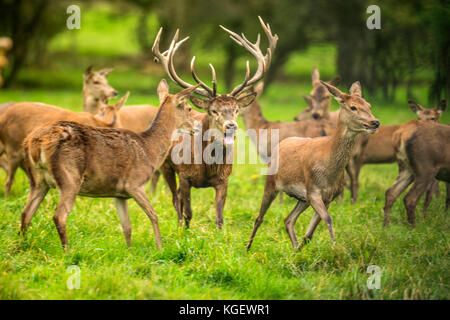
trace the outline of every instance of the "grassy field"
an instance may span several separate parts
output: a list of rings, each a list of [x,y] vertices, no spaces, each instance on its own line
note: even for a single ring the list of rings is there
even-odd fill
[[[445,190],[441,184],[441,199],[432,200],[427,221],[422,221],[420,213],[415,230],[407,226],[402,196],[393,207],[391,226],[382,228],[384,192],[394,182],[397,172],[396,165],[368,165],[363,168],[360,178],[360,198],[357,204],[351,205],[348,190],[342,203],[333,203],[330,207],[337,243],[334,247],[324,224],[320,224],[311,243],[299,252],[293,252],[282,221],[296,204],[294,200],[286,197],[283,204],[275,201],[267,214],[250,252],[244,250],[262,199],[264,177],[259,175],[262,165],[235,165],[230,180],[224,214],[226,224],[221,232],[214,225],[214,191],[210,189],[192,190],[193,219],[189,230],[179,229],[169,190],[164,183],[160,183],[155,194],[148,197],[158,214],[164,249],[156,250],[151,224],[144,212],[131,199],[130,216],[133,229],[132,247],[127,249],[112,199],[78,198],[68,220],[69,251],[63,252],[52,218],[59,198],[55,189],[49,193],[34,218],[25,240],[19,240],[20,213],[25,205],[29,189],[25,173],[19,171],[10,198],[4,199],[5,172],[0,171],[0,299],[449,299],[449,222],[444,204]],[[82,70],[92,63],[98,68],[114,65],[116,69],[109,77],[109,82],[123,95],[127,89],[132,92],[127,104],[157,103],[156,86],[163,75],[155,73],[155,66],[151,63],[140,68],[130,67],[130,60],[123,57],[136,54],[139,49],[131,33],[137,18],[131,15],[114,15],[107,6],[92,9],[84,15],[82,29],[76,33],[63,33],[53,40],[50,47],[53,56],[51,67],[25,69],[19,75],[18,87],[0,91],[0,101],[40,101],[80,112]],[[306,105],[300,95],[311,91],[309,72],[314,64],[321,70],[324,80],[335,75],[335,49],[324,44],[292,56],[284,71],[291,79],[302,79],[303,82],[274,83],[260,100],[265,116],[271,120],[290,121]],[[395,102],[385,103],[377,97],[367,97],[374,114],[384,124],[402,123],[415,118],[407,106],[404,90],[400,89]],[[377,265],[382,271],[380,289],[369,290],[366,285],[369,275],[366,268],[371,265]],[[80,289],[69,290],[66,284],[73,264],[79,266],[81,273]],[[299,237],[305,233],[313,212],[309,209],[298,219],[296,229]],[[418,102],[426,106],[427,89],[423,85],[412,91]],[[221,75],[220,59],[212,55],[211,60]],[[199,63],[211,56],[197,52]],[[209,70],[199,67],[201,77],[209,75]],[[157,22],[151,16],[149,25],[156,30]],[[442,122],[450,123],[448,111]],[[179,90],[170,84],[173,93]]]

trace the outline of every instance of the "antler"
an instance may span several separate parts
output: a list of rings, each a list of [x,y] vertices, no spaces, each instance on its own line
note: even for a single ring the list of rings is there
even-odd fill
[[[262,53],[260,47],[260,37],[259,33],[255,43],[250,42],[242,32],[242,37],[232,31],[220,25],[221,28],[230,34],[230,38],[241,46],[248,50],[257,60],[258,64],[257,70],[251,79],[249,80],[247,75],[243,83],[234,88],[230,94],[234,96],[238,95],[242,91],[262,79],[265,73],[270,65],[272,55],[276,47],[278,39],[278,35],[272,35],[269,23],[267,26],[259,15],[258,18],[265,33],[268,39],[269,43],[269,47],[267,48],[267,52],[265,56]],[[249,73],[249,69],[247,64],[247,74]]]
[[[176,83],[183,88],[189,88],[194,86],[186,82],[179,77],[176,72],[173,63],[173,57],[176,51],[189,37],[187,37],[179,41],[178,40],[179,32],[178,28],[171,43],[168,50],[163,53],[160,52],[159,45],[160,39],[162,32],[162,28],[160,28],[152,48],[152,51],[156,58],[156,59],[160,61],[171,80]],[[196,88],[194,92],[205,97],[212,98],[216,96],[216,76],[214,67],[210,64],[212,71],[213,83],[213,87],[212,89],[199,79],[195,73],[194,68],[195,55],[191,62],[191,71],[194,79],[202,88]]]

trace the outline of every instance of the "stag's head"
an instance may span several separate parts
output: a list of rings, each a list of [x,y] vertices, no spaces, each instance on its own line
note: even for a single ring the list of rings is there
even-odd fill
[[[445,111],[446,107],[446,100],[442,100],[438,106],[434,109],[428,109],[416,103],[412,100],[408,100],[408,104],[412,111],[417,114],[418,118],[422,121],[426,121],[439,122],[442,114]]]
[[[118,114],[117,114],[124,104],[128,98],[129,94],[129,92],[128,92],[115,104],[102,104],[99,109],[95,117],[100,120],[104,122],[108,127],[121,127],[121,126]]]
[[[326,87],[321,84],[319,71],[315,66],[312,71],[312,80],[313,88],[309,96],[307,95],[302,96],[307,104],[306,109],[299,113],[294,119],[296,121],[312,118],[316,120],[329,117],[329,113],[331,104],[331,100],[330,95]],[[333,79],[327,82],[334,86],[338,85],[340,81],[340,77],[336,77]]]
[[[108,84],[107,77],[109,73],[114,69],[112,68],[108,68],[97,71],[92,71],[93,67],[89,66],[86,70],[84,74],[84,86],[83,84],[85,94],[95,100],[100,101],[106,104],[109,98],[117,97],[118,92]]]
[[[375,118],[371,112],[371,106],[362,96],[361,86],[359,81],[354,82],[349,90],[350,94],[343,93],[340,90],[328,83],[321,81],[322,83],[339,103],[340,107],[339,121],[343,122],[351,130],[355,132],[366,132],[372,134],[376,132],[380,124],[380,122]]]
[[[244,95],[243,93],[249,91],[255,83],[262,79],[270,64],[271,58],[277,44],[278,36],[272,34],[270,26],[265,24],[263,20],[259,17],[260,22],[269,42],[269,47],[265,56],[260,49],[260,38],[259,34],[255,43],[250,42],[243,33],[241,36],[222,26],[219,26],[228,33],[231,39],[251,53],[256,58],[258,65],[257,69],[254,75],[250,78],[250,71],[249,62],[247,61],[244,81],[233,89],[230,93],[224,94],[217,94],[216,72],[213,66],[209,64],[212,74],[212,88],[204,83],[197,75],[194,68],[195,56],[192,58],[190,68],[194,81],[199,85],[192,91],[203,98],[191,96],[190,99],[194,106],[206,111],[210,120],[210,127],[220,130],[223,134],[223,144],[233,144],[236,131],[238,129],[237,120],[238,115],[249,105],[252,103],[256,96],[256,92],[251,92]],[[189,37],[183,39],[178,42],[178,29],[175,35],[168,50],[163,53],[160,52],[159,45],[162,29],[161,28],[155,40],[152,50],[154,55],[162,64],[169,78],[183,88],[190,88],[195,87],[181,79],[176,73],[173,62],[173,56],[182,43],[186,41]]]

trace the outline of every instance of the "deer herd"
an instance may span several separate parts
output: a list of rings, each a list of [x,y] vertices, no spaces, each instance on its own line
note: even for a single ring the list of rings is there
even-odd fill
[[[426,192],[423,210],[424,217],[434,193],[439,193],[438,181],[446,182],[446,209],[450,204],[450,126],[438,123],[447,105],[443,100],[436,109],[427,109],[410,100],[407,104],[419,118],[404,124],[383,126],[372,113],[371,104],[364,99],[360,82],[354,82],[347,93],[338,90],[339,78],[322,82],[317,67],[312,70],[312,92],[304,97],[308,107],[295,116],[294,122],[268,121],[257,101],[263,90],[263,78],[269,67],[279,38],[259,17],[268,45],[264,54],[260,47],[260,35],[254,44],[244,36],[220,26],[234,42],[246,49],[256,60],[257,66],[253,76],[247,60],[244,81],[226,94],[218,94],[215,68],[211,64],[212,87],[202,81],[195,72],[195,55],[191,61],[190,68],[195,85],[188,83],[176,73],[173,61],[175,53],[189,37],[179,40],[177,31],[167,50],[160,52],[161,28],[156,37],[152,51],[170,79],[183,90],[170,95],[168,83],[163,79],[158,86],[159,107],[148,105],[124,106],[128,97],[128,92],[113,105],[107,102],[119,93],[108,84],[107,76],[113,69],[93,70],[91,66],[84,72],[83,95],[83,112],[79,113],[36,102],[10,102],[0,105],[0,165],[6,172],[5,197],[9,197],[16,171],[20,166],[27,174],[30,188],[27,202],[22,212],[20,234],[24,236],[33,216],[50,188],[57,188],[60,198],[53,218],[64,249],[68,245],[66,222],[77,196],[114,198],[116,207],[127,245],[131,245],[131,227],[126,200],[133,198],[150,219],[158,249],[162,244],[157,214],[146,195],[146,185],[151,181],[151,190],[155,189],[161,172],[171,192],[173,205],[178,217],[178,224],[188,228],[192,219],[191,188],[215,188],[216,226],[221,229],[224,223],[223,215],[229,180],[233,164],[226,160],[233,159],[238,116],[242,116],[245,127],[256,131],[255,143],[257,153],[279,168],[274,174],[267,175],[259,213],[247,245],[249,249],[269,207],[279,193],[285,193],[298,202],[283,222],[294,249],[300,248],[311,239],[318,224],[322,219],[328,228],[331,239],[335,241],[329,205],[342,192],[348,178],[352,201],[356,202],[359,187],[358,176],[364,163],[398,163],[399,173],[395,183],[385,192],[384,225],[388,224],[393,203],[409,185],[413,184],[404,199],[408,223],[415,227],[415,210],[419,198]],[[191,149],[199,148],[202,153],[213,147],[220,152],[221,162],[196,162],[193,154],[187,155],[192,161],[179,163],[171,158],[172,151],[183,143],[192,144]],[[315,212],[305,234],[299,244],[294,229],[298,216],[310,206]],[[212,128],[220,134],[195,146],[192,136],[201,135]],[[260,135],[261,129],[278,132],[278,141]],[[331,97],[340,104],[339,110],[331,112]],[[265,150],[276,150],[276,154],[260,152],[261,140]],[[204,112],[193,110],[187,100]]]

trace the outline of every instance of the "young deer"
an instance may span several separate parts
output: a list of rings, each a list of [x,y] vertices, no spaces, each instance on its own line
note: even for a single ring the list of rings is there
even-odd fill
[[[203,99],[191,96],[190,100],[197,107],[207,112],[195,115],[196,120],[202,123],[202,137],[211,129],[216,129],[222,135],[201,143],[201,154],[215,143],[222,150],[221,163],[207,164],[202,157],[201,164],[195,164],[194,157],[195,152],[191,152],[191,164],[185,163],[175,164],[170,156],[161,168],[164,177],[172,193],[173,203],[178,215],[179,224],[181,226],[184,212],[185,227],[189,227],[192,216],[190,187],[199,188],[214,187],[216,192],[215,202],[216,214],[216,224],[220,230],[223,224],[223,210],[227,191],[228,179],[232,170],[233,148],[235,132],[239,128],[236,121],[239,113],[254,100],[256,93],[251,93],[241,97],[239,94],[246,91],[262,78],[269,66],[272,52],[275,48],[278,39],[277,35],[272,35],[269,25],[267,25],[259,18],[262,27],[269,41],[269,47],[265,56],[259,47],[260,37],[253,43],[231,31],[221,26],[230,35],[231,39],[249,51],[256,59],[258,63],[257,72],[250,78],[249,62],[244,81],[228,94],[217,94],[216,87],[216,76],[212,64],[213,88],[208,86],[198,78],[194,70],[195,56],[191,63],[191,72],[194,79],[201,87],[195,90],[196,93],[208,99]],[[153,53],[162,63],[166,72],[173,81],[183,88],[188,88],[193,86],[183,80],[176,74],[173,64],[173,54],[176,50],[187,38],[177,42],[178,36],[177,32],[170,47],[172,54],[163,53],[159,52],[159,43],[162,29],[160,30],[153,46]],[[179,177],[179,195],[177,194],[176,173]],[[191,140],[191,150],[196,150],[195,142]],[[183,143],[183,136],[178,143]]]
[[[189,114],[191,108],[185,101],[198,87],[188,88],[175,95],[169,95],[167,82],[163,79],[157,88],[161,104],[156,117],[151,126],[141,133],[137,133],[124,129],[97,128],[73,122],[61,121],[39,128],[27,137],[24,143],[26,171],[29,177],[31,189],[27,204],[22,214],[21,232],[24,234],[36,210],[50,188],[58,188],[60,197],[56,212],[53,218],[63,246],[67,246],[66,221],[77,195],[92,197],[115,197],[117,211],[123,228],[123,232],[128,246],[131,246],[131,227],[128,214],[127,199],[134,198],[150,219],[154,230],[157,248],[161,248],[161,238],[156,213],[146,197],[145,186],[155,171],[162,163],[170,150],[172,133],[177,129],[184,129],[193,132],[193,121]]]
[[[312,238],[314,231],[321,219],[326,223],[332,240],[335,241],[332,225],[332,219],[328,212],[328,206],[333,199],[342,192],[344,181],[344,170],[351,155],[356,138],[362,132],[375,133],[380,123],[371,113],[371,105],[362,98],[360,83],[355,81],[350,89],[350,95],[346,94],[329,84],[321,82],[340,104],[340,111],[337,128],[331,136],[312,138],[313,139],[293,137],[281,141],[279,145],[278,168],[278,172],[267,176],[264,190],[264,194],[258,216],[255,221],[253,230],[246,248],[250,249],[252,242],[265,214],[280,190],[299,201],[285,220],[286,229],[294,249],[299,248],[294,228],[296,220],[303,211],[311,205],[315,212],[307,231],[300,246]]]
[[[87,125],[103,127],[116,127],[117,112],[123,105],[128,95],[122,98],[114,105],[105,105],[100,108],[99,112],[96,116],[86,112],[79,113],[44,104],[28,102],[17,103],[9,107],[0,117],[0,142],[3,146],[6,158],[7,168],[6,167],[7,175],[5,190],[5,196],[8,197],[11,188],[13,184],[16,171],[20,165],[23,169],[24,152],[23,154],[22,144],[25,138],[36,128],[47,123],[59,120],[73,121],[83,123]]]
[[[107,78],[108,74],[114,69],[112,68],[108,68],[97,71],[93,71],[93,66],[89,66],[85,71],[83,77],[83,92],[82,90],[83,98],[83,111],[88,112],[92,114],[97,114],[99,110],[102,105],[107,105],[110,98],[117,96],[117,91],[108,84]]]
[[[418,201],[424,192],[432,187],[436,179],[447,182],[446,208],[447,210],[450,204],[450,126],[437,123],[433,121],[421,121],[413,120],[403,125],[393,135],[399,172],[396,181],[386,192],[386,199],[384,209],[384,226],[388,225],[390,221],[390,211],[395,201],[400,195],[410,184],[414,182],[404,199],[407,215],[407,219],[411,226],[415,227],[415,209]],[[424,219],[426,215],[426,208],[424,203]]]
[[[298,114],[294,119],[296,121],[301,121],[311,119],[325,119],[330,120],[333,124],[337,125],[337,120],[339,111],[335,111],[331,112],[331,100],[330,95],[328,91],[321,83],[320,78],[320,74],[317,68],[315,66],[312,71],[312,80],[313,88],[309,96],[307,95],[302,95],[308,106]],[[339,76],[327,82],[328,83],[334,86],[337,86],[341,80]]]
[[[394,143],[392,138],[395,131],[399,129],[402,125],[389,125],[387,126],[381,126],[376,134],[369,136],[366,143],[362,145],[359,151],[355,156],[355,161],[349,162],[349,170],[353,172],[352,177],[353,182],[352,195],[353,200],[356,201],[359,187],[358,179],[361,168],[364,164],[392,163],[396,161],[396,152]],[[427,109],[411,100],[408,100],[408,104],[411,109],[418,117],[419,121],[424,121],[439,122],[441,114],[446,110],[446,100],[441,101],[437,108],[433,109]],[[431,193],[427,193],[427,200],[431,202]]]

